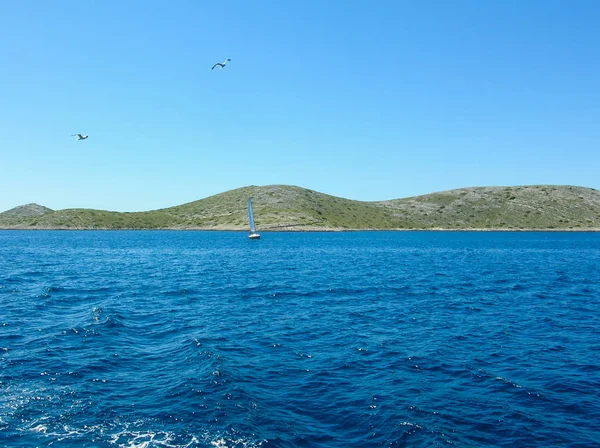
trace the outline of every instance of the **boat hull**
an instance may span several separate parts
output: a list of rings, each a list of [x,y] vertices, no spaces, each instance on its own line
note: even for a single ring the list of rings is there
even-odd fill
[[[249,239],[260,239],[260,234],[256,233],[252,233],[249,235]]]

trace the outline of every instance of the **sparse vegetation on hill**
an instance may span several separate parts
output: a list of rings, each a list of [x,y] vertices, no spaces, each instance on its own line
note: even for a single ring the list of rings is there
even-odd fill
[[[478,187],[458,189],[409,198],[375,202],[368,202],[345,199],[294,186],[274,185],[261,187],[254,186],[244,187],[178,206],[147,212],[125,213],[86,209],[53,210],[34,204],[17,207],[0,214],[0,228],[39,229],[184,229],[247,230],[247,197],[253,197],[256,224],[260,230],[281,230],[432,229],[465,230],[474,229],[523,230],[527,229],[548,230],[600,230],[600,192],[589,188],[565,186]]]
[[[54,211],[50,209],[33,203],[29,204],[18,206],[10,210],[0,213],[0,228],[9,228],[13,226],[18,226],[22,223]]]
[[[600,228],[600,191],[584,187],[540,185],[542,186],[494,187],[479,187],[458,189],[411,198],[388,201],[380,203],[392,210],[396,217],[405,221],[408,226],[416,228],[479,229],[508,229],[512,230],[527,229],[581,229]]]

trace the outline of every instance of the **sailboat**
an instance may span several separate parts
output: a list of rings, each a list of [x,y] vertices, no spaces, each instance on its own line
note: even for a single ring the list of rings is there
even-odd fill
[[[248,201],[248,216],[250,228],[250,232],[249,237],[251,239],[260,239],[260,234],[256,232],[256,228],[255,225],[253,212],[251,198],[249,198]]]

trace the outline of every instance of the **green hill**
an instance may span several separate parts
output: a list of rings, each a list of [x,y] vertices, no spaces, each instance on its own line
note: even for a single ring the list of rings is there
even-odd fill
[[[182,229],[247,230],[247,198],[252,196],[257,227],[261,230],[338,230],[361,229],[483,229],[514,230],[525,229],[548,230],[600,230],[600,192],[590,188],[566,186],[479,187],[458,189],[409,198],[375,202],[368,202],[345,199],[294,186],[275,185],[259,187],[255,186],[244,187],[178,206],[146,212],[126,213],[87,209],[53,210],[33,204],[15,208],[0,214],[0,228],[9,229]]]
[[[22,223],[54,211],[52,209],[32,203],[31,204],[21,205],[0,214],[0,228],[8,228],[12,226],[18,226]]]
[[[494,187],[479,187],[458,189],[410,198],[380,202],[408,227],[418,228],[475,229],[600,229],[600,191],[588,188],[569,186],[540,185],[540,186]]]

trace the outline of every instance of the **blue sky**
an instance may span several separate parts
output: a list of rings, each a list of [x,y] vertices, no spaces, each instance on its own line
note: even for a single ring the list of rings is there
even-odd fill
[[[600,2],[538,0],[456,1],[198,1],[76,0],[51,2],[7,0],[0,3],[0,211],[32,201],[55,209],[79,207],[126,211],[147,210],[176,205],[247,185],[292,184],[351,199],[383,200],[469,186],[541,184],[567,184],[600,188]],[[233,59],[223,71],[210,71],[211,65],[226,58]],[[89,140],[77,142],[70,135],[74,133],[90,134]]]

